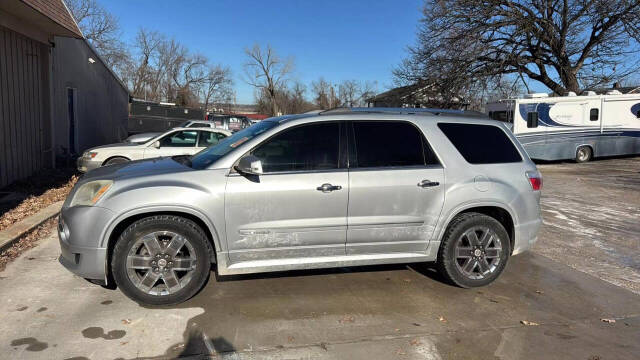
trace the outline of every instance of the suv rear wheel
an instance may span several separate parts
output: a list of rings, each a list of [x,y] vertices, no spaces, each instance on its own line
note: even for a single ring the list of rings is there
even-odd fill
[[[152,305],[169,305],[183,302],[197,293],[208,279],[210,268],[209,243],[207,237],[199,226],[190,220],[178,216],[158,215],[141,219],[133,223],[122,233],[113,250],[111,266],[115,282],[124,294],[138,303]]]
[[[494,218],[478,213],[465,213],[454,218],[447,230],[440,247],[438,255],[438,268],[440,272],[447,280],[456,285],[466,288],[484,286],[495,280],[505,268],[510,252],[510,239],[504,227]]]

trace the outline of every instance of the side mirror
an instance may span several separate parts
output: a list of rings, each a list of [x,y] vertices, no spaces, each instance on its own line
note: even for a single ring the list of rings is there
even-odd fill
[[[160,141],[155,141],[152,145],[154,148],[159,149],[160,147]]]
[[[239,160],[238,164],[235,166],[235,170],[242,174],[247,175],[259,175],[263,174],[262,165],[260,159],[252,155],[247,155]]]

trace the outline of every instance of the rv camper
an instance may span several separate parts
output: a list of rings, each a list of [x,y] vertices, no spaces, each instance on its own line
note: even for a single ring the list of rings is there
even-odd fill
[[[529,94],[522,98],[501,100],[487,105],[488,114],[490,118],[508,123],[514,133],[526,150],[531,158],[542,160],[553,160],[574,159],[578,162],[588,161],[595,157],[634,154],[640,154],[640,94],[622,94],[613,89],[603,96],[590,91],[579,97],[570,92],[568,96],[558,97],[550,97],[546,94]]]

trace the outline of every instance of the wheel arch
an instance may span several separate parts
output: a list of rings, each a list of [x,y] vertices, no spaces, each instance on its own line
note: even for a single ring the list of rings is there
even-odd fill
[[[513,252],[515,241],[515,225],[517,222],[517,218],[512,210],[504,204],[496,203],[480,203],[476,204],[468,204],[460,207],[451,212],[442,226],[438,234],[437,240],[442,244],[442,238],[452,221],[458,216],[465,213],[475,212],[486,215],[495,219],[503,225],[509,236],[511,252]]]
[[[176,206],[167,207],[157,206],[159,207],[144,208],[132,210],[121,215],[110,224],[102,240],[101,247],[106,248],[107,251],[105,259],[105,271],[107,283],[112,283],[110,266],[113,249],[119,236],[127,227],[136,221],[150,216],[163,215],[170,215],[183,217],[192,221],[199,225],[206,235],[210,245],[210,259],[211,263],[216,263],[216,254],[221,250],[219,238],[218,234],[213,224],[204,214],[197,210],[185,207],[174,207]]]
[[[106,163],[111,160],[115,158],[122,158],[127,160],[128,161],[132,161],[131,159],[125,156],[119,155],[113,155],[107,158],[102,162],[101,166],[105,166]]]

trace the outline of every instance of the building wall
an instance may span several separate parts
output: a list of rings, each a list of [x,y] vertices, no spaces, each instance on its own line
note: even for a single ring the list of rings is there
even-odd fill
[[[106,66],[84,40],[80,39],[61,37],[55,37],[53,53],[53,115],[55,150],[58,157],[64,158],[71,154],[79,154],[91,147],[120,141],[127,137],[127,125],[129,96],[126,90],[111,71]],[[68,94],[69,89],[73,89],[74,131],[75,137],[71,139],[71,129],[69,98]]]
[[[0,188],[15,181],[29,176],[41,169],[52,166],[51,127],[49,109],[49,70],[49,46],[0,25]]]

